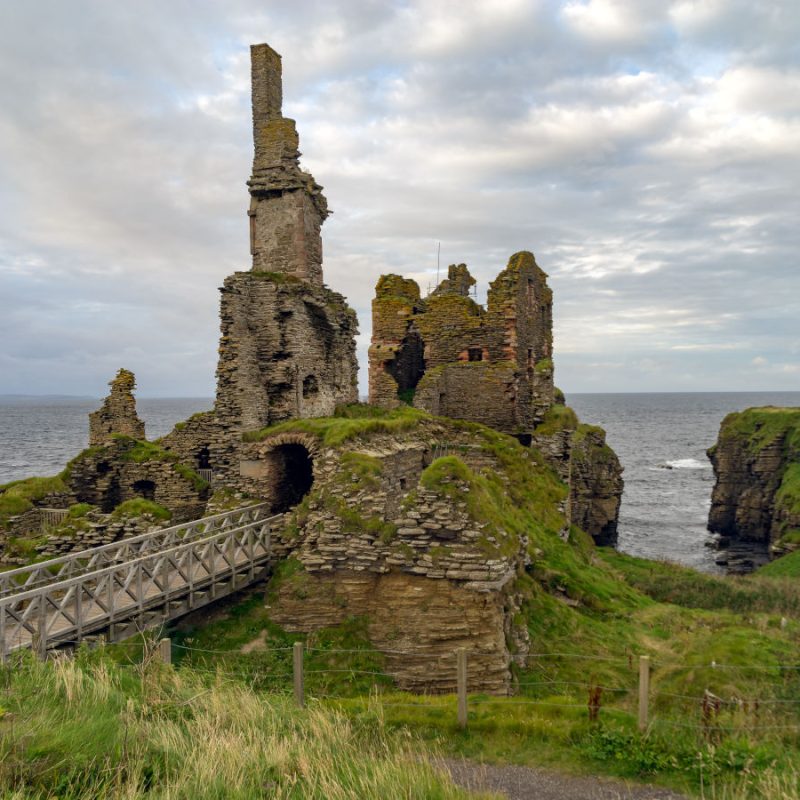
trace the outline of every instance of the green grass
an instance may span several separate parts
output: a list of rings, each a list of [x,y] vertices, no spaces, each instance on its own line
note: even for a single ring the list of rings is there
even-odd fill
[[[261,694],[244,685],[188,669],[175,670],[152,661],[140,667],[114,665],[104,653],[82,653],[77,659],[42,663],[23,658],[5,673],[0,716],[0,782],[3,797],[25,800],[52,798],[99,800],[114,798],[169,798],[173,800],[249,800],[260,797],[306,800],[377,800],[396,796],[416,800],[454,800],[468,796],[430,765],[431,749],[410,736],[393,732],[377,715],[356,720],[313,701],[307,710],[297,709],[287,697]]]
[[[732,437],[746,441],[749,451],[756,453],[772,443],[780,436],[786,434],[788,438],[787,444],[800,454],[800,408],[759,407],[732,413],[725,417],[720,428],[720,439]]]
[[[775,497],[776,512],[784,508],[789,514],[800,518],[800,461],[788,465],[783,475],[781,483]]]
[[[575,430],[578,426],[578,418],[574,411],[569,407],[562,404],[555,403],[548,410],[541,424],[537,426],[534,432],[537,435],[547,436],[565,430]]]
[[[762,576],[777,578],[796,578],[800,577],[800,551],[795,551],[777,559],[761,567],[756,574]]]
[[[712,576],[671,562],[647,560],[627,555],[608,548],[602,548],[597,551],[604,561],[615,569],[627,583],[659,602],[706,610],[727,610],[743,614],[754,612],[773,614],[787,614],[800,616],[800,585],[770,580],[760,580],[759,576],[778,576],[782,574],[780,569],[774,568],[785,560],[781,558],[762,568],[753,576]]]
[[[277,433],[292,432],[296,431],[315,435],[327,446],[336,446],[360,437],[377,433],[397,433],[411,429],[427,414],[407,406],[390,411],[383,411],[376,409],[365,410],[362,416],[357,414],[358,406],[346,406],[336,417],[291,420],[256,431],[246,432],[242,439],[247,442],[257,442]]]
[[[0,487],[0,527],[6,527],[9,519],[31,509],[37,501],[44,499],[48,494],[67,492],[68,488],[60,475],[50,477],[35,477],[8,483]]]
[[[114,510],[112,516],[117,519],[121,518],[138,517],[148,515],[158,520],[165,521],[171,519],[172,513],[166,508],[152,501],[142,498],[135,498],[126,501],[118,505]]]

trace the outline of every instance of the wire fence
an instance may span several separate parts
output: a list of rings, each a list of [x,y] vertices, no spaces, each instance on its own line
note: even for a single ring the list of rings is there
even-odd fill
[[[660,687],[659,678],[667,678],[677,669],[754,669],[763,665],[680,664],[654,661],[645,656],[633,659],[560,652],[530,654],[526,673],[510,682],[505,696],[473,691],[480,686],[480,659],[474,654],[473,670],[468,672],[469,655],[461,648],[449,659],[436,658],[436,669],[419,676],[418,684],[435,679],[436,690],[425,693],[404,691],[415,681],[382,668],[383,655],[409,655],[404,650],[381,651],[353,648],[306,647],[298,641],[292,646],[269,646],[265,643],[251,652],[193,646],[185,641],[160,640],[156,659],[174,664],[178,670],[188,667],[206,680],[243,682],[255,689],[293,695],[298,705],[319,701],[332,702],[355,708],[365,705],[383,709],[422,709],[428,722],[448,717],[464,729],[501,713],[522,715],[539,710],[544,717],[563,716],[575,720],[624,720],[635,723],[642,732],[659,728],[681,730],[711,739],[730,734],[800,735],[800,665],[780,664],[782,680],[760,681],[761,696],[748,696],[743,692],[721,697],[705,688],[695,693],[669,691]],[[552,670],[554,662],[566,660],[625,666],[614,681],[550,677],[534,680],[536,668]],[[125,642],[113,646],[141,651],[143,642]],[[348,665],[337,662],[347,658],[356,660]],[[790,691],[797,696],[780,696]]]

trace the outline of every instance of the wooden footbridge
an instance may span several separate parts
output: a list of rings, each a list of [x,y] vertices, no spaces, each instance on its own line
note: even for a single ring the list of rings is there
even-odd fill
[[[271,533],[280,522],[281,516],[269,516],[267,504],[257,504],[27,566],[0,573],[0,660],[17,650],[31,647],[41,656],[54,647],[79,643],[87,636],[103,633],[111,641],[122,639],[138,630],[164,623],[238,590],[266,575],[272,560]]]

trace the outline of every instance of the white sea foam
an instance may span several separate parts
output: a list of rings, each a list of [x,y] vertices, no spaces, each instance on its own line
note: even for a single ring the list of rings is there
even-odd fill
[[[710,469],[711,467],[710,463],[706,462],[702,462],[693,458],[687,458],[685,459],[679,459],[665,462],[667,467],[675,469]]]

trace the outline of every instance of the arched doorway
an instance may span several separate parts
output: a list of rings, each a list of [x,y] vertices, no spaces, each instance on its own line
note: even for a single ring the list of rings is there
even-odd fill
[[[271,495],[273,500],[272,507],[273,513],[283,513],[299,503],[310,490],[313,483],[313,461],[310,453],[304,445],[297,443],[287,443],[276,446],[270,453],[272,464],[272,488]]]

